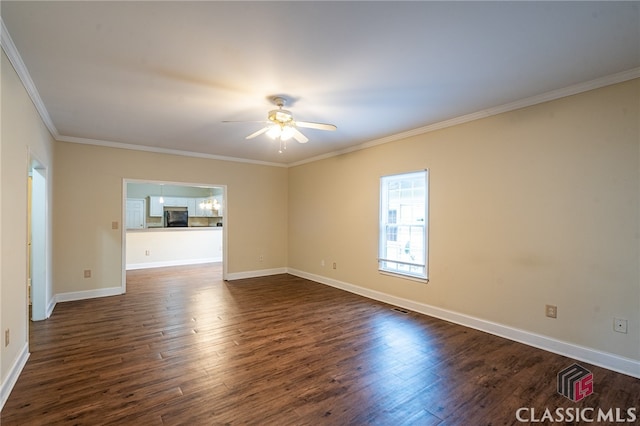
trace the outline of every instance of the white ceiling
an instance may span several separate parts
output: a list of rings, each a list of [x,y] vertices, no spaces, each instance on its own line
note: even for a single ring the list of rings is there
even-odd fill
[[[640,77],[640,2],[310,2],[227,2],[215,1],[181,2],[1,1],[2,20],[21,57],[50,119],[49,126],[58,140],[94,143],[139,145],[144,149],[174,150],[284,164],[291,164],[368,143],[390,140],[426,126],[519,101],[616,74]],[[291,141],[283,154],[278,154],[277,144],[263,135],[247,141],[244,137],[261,128],[261,123],[221,123],[225,120],[265,120],[267,111],[273,108],[267,97],[283,93],[294,100],[288,107],[298,120],[332,123],[339,127],[335,133],[301,128],[310,141],[303,145]],[[6,32],[2,44],[7,51]]]

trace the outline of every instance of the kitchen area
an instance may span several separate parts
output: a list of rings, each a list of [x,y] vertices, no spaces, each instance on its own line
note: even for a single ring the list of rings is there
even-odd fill
[[[217,262],[223,262],[224,187],[194,186],[140,182],[126,182],[125,222],[126,226],[126,270]]]

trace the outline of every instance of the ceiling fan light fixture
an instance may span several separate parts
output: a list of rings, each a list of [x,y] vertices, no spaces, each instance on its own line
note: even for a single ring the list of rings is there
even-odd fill
[[[270,98],[272,103],[276,105],[279,109],[274,109],[268,112],[268,121],[264,122],[266,126],[245,137],[245,139],[252,139],[260,135],[264,134],[271,139],[279,141],[279,152],[282,153],[286,148],[287,140],[294,139],[299,143],[304,144],[310,140],[302,133],[298,129],[298,127],[332,131],[337,129],[335,125],[322,123],[299,121],[294,121],[292,113],[290,111],[283,109],[286,101],[283,97],[277,96]]]
[[[285,141],[291,139],[294,135],[294,128],[290,126],[287,125],[282,127],[282,132],[281,130],[280,138]]]
[[[291,122],[293,119],[292,112],[285,110],[279,109],[277,110],[273,110],[269,112],[268,117],[269,120],[275,123],[284,124]]]
[[[279,125],[273,125],[267,130],[266,135],[270,138],[275,140],[276,139],[281,135],[281,130]]]

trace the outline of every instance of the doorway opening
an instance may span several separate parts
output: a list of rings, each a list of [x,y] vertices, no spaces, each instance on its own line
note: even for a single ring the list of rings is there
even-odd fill
[[[122,293],[126,292],[127,271],[160,267],[190,265],[209,263],[220,263],[222,272],[221,279],[226,280],[227,272],[227,190],[226,185],[123,179],[122,243]]]
[[[28,269],[27,290],[31,313],[31,320],[38,321],[48,318],[48,311],[49,291],[47,283],[47,252],[46,248],[47,222],[47,183],[46,170],[37,160],[32,160],[29,171],[28,184],[28,257]]]

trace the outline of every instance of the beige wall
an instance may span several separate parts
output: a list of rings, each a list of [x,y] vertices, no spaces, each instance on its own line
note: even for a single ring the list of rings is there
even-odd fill
[[[228,273],[235,273],[287,267],[287,169],[279,167],[196,158],[60,142],[55,145],[56,173],[54,177],[54,197],[59,208],[54,210],[54,294],[118,287],[121,285],[122,257],[122,231],[112,229],[112,221],[122,221],[122,199],[123,179],[137,179],[227,186],[227,199],[225,203],[225,224],[228,234]],[[85,269],[92,269],[92,277],[86,280],[82,274]],[[259,261],[259,254],[264,254],[264,261]]]
[[[639,201],[640,121],[640,79],[550,102],[289,169],[289,268],[463,314],[640,361]],[[426,284],[382,275],[376,271],[379,176],[426,168],[430,169],[430,282]],[[622,334],[611,331],[614,316],[629,320],[629,334]],[[558,318],[554,320],[544,317],[544,304],[558,305]],[[338,269],[329,267],[335,260]]]
[[[3,272],[2,263],[2,227],[2,197],[0,194],[0,311],[0,333],[4,333],[4,322],[2,318],[2,312],[4,312],[2,293],[4,292],[4,282],[2,276]],[[4,356],[3,352],[0,348],[0,394],[3,394],[0,398],[0,410],[4,404],[5,398],[2,391],[4,388],[5,378],[8,373],[5,369],[3,362]],[[0,190],[3,190],[2,165],[2,134],[1,129],[3,128],[2,121],[2,100],[3,93],[2,88],[3,84],[0,82]],[[6,65],[6,60],[4,52],[2,51],[0,61],[1,62],[0,69],[0,78],[2,78],[2,70]]]
[[[2,91],[1,95],[2,111],[1,144],[1,249],[2,267],[0,279],[1,304],[0,327],[2,331],[1,358],[1,376],[3,385],[8,374],[27,344],[28,328],[27,293],[27,188],[28,172],[30,161],[36,158],[47,170],[48,177],[52,173],[53,141],[8,59],[3,51],[1,69],[1,79]],[[11,343],[6,348],[4,344],[4,332],[7,328],[11,330]],[[49,248],[51,239],[47,237]]]

